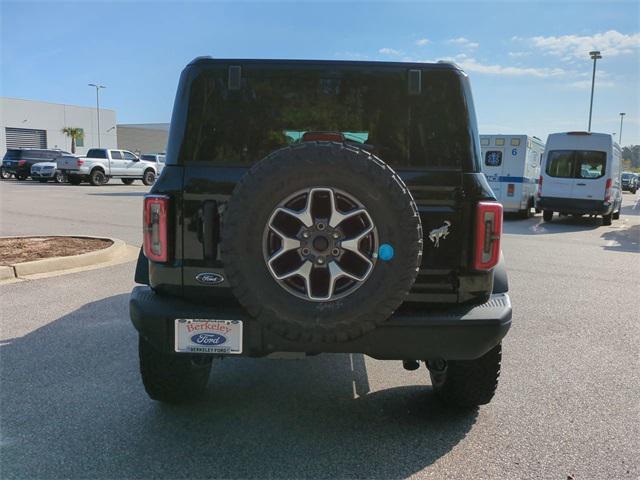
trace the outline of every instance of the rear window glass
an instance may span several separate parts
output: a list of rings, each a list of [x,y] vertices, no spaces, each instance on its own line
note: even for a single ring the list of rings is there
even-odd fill
[[[502,162],[502,152],[500,151],[487,151],[485,154],[485,165],[490,166],[500,166]]]
[[[106,154],[106,150],[102,149],[90,149],[87,154],[88,159],[89,158],[101,158],[105,159],[107,158]]]
[[[254,163],[278,148],[312,139],[331,139],[355,144],[378,155],[393,167],[460,168],[462,161],[474,155],[464,88],[457,73],[446,70],[425,70],[420,77],[420,88],[409,91],[408,69],[376,69],[323,66],[304,68],[266,66],[243,68],[240,83],[229,88],[228,69],[224,66],[208,67],[198,74],[191,85],[185,134],[180,151],[179,162],[210,162],[229,165],[244,165]]]
[[[11,160],[20,158],[21,152],[20,150],[12,149],[8,149],[4,157],[2,158],[10,160],[11,158]]]
[[[155,162],[156,160],[154,155],[141,155],[140,159],[147,161]]]
[[[606,158],[606,153],[599,151],[565,150],[557,150],[549,152],[547,159],[546,172],[550,177],[565,178],[595,179],[601,177],[605,174]]]

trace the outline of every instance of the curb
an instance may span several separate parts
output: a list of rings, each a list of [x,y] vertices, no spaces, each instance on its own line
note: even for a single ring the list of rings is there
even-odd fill
[[[113,241],[112,245],[106,248],[77,255],[60,257],[54,257],[19,263],[13,265],[0,267],[0,280],[8,280],[32,275],[58,272],[110,262],[127,253],[127,247],[124,241],[118,239],[105,237],[94,237],[78,235],[68,235],[69,237],[80,238],[96,238]],[[55,237],[65,237],[65,235],[55,235]],[[41,237],[45,235],[40,235],[36,237]]]
[[[0,281],[5,280],[11,279],[15,278],[15,272],[13,267],[11,266],[0,266]]]

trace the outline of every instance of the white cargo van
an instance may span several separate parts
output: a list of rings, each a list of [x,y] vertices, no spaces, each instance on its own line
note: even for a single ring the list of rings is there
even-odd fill
[[[539,181],[537,207],[543,210],[543,217],[546,222],[551,221],[554,212],[579,215],[602,215],[604,225],[610,225],[612,220],[619,218],[622,200],[621,181],[621,150],[610,134],[581,132],[551,133],[547,140],[542,171]]]
[[[497,199],[503,206],[504,212],[516,212],[526,219],[531,215],[531,210],[534,206],[541,161],[545,146],[543,142],[536,137],[524,135],[480,135],[482,155],[482,169]]]

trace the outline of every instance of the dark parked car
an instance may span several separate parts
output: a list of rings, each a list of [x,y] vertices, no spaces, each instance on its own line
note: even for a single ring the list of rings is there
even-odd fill
[[[68,152],[56,149],[43,149],[23,148],[15,149],[11,148],[7,150],[2,162],[2,171],[9,175],[13,174],[18,180],[26,180],[31,174],[31,168],[34,164],[42,162],[56,162],[59,157],[63,155],[69,155]]]
[[[144,249],[140,253],[130,307],[131,320],[138,331],[141,376],[149,397],[166,403],[189,400],[204,390],[214,356],[265,357],[282,351],[312,356],[324,352],[365,354],[378,359],[403,361],[405,369],[416,370],[424,361],[437,396],[447,403],[467,407],[485,404],[494,396],[500,370],[501,342],[512,322],[506,270],[501,260],[502,209],[482,173],[478,132],[468,77],[455,64],[432,64],[314,61],[215,60],[200,57],[187,66],[181,76],[173,112],[165,168],[144,201]]]
[[[635,194],[639,186],[638,184],[639,178],[637,174],[629,172],[623,172],[621,177],[622,189],[624,191],[629,191],[634,194]]]

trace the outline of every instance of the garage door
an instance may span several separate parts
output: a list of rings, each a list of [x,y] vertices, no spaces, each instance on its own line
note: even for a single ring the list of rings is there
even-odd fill
[[[47,149],[47,141],[46,130],[15,128],[6,127],[6,144],[7,148],[36,148]]]

